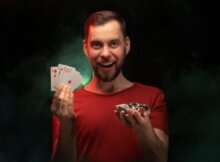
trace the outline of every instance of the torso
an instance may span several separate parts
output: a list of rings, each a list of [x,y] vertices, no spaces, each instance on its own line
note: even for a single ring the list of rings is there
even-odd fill
[[[161,92],[157,89],[148,86],[144,86],[136,83],[134,85],[117,93],[102,95],[87,91],[83,88],[82,88],[74,92],[74,110],[77,116],[76,130],[77,132],[77,141],[78,159],[86,159],[90,162],[129,162],[138,161],[141,156],[141,152],[137,143],[133,130],[124,126],[119,120],[114,113],[115,105],[123,103],[137,102],[149,105],[153,110],[155,106],[155,97]],[[155,112],[151,109],[152,113]]]

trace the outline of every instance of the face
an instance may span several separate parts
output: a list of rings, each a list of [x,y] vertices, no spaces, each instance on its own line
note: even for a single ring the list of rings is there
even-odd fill
[[[128,52],[129,52],[130,48],[130,41],[128,37],[124,37],[121,30],[119,23],[116,21],[110,21],[103,25],[95,26],[90,26],[88,36],[86,40],[84,40],[84,51],[88,58],[93,69],[95,76],[99,78],[101,80],[107,82],[113,81],[122,71],[122,68],[125,57]]]

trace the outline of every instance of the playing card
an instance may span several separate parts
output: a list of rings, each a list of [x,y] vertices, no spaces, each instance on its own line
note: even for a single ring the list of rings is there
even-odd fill
[[[61,77],[59,81],[60,82],[59,84],[61,84],[61,83],[69,86],[73,91],[82,81],[82,77],[80,73],[76,71],[72,71],[70,72],[65,73],[62,75],[62,79]]]
[[[57,85],[61,84],[61,83],[65,81],[62,79],[67,78],[71,78],[68,76],[72,74],[70,73],[76,70],[74,69],[76,68],[62,64],[59,64],[58,67],[58,74]]]
[[[55,86],[57,85],[58,75],[58,67],[52,67],[50,68],[51,80],[51,89],[52,91],[56,91],[56,87]]]
[[[59,65],[55,67],[51,67],[51,91],[56,91],[57,88],[61,83],[66,85],[70,87],[73,91],[74,90],[79,86],[83,79],[83,78],[79,72],[73,67],[66,65],[62,64],[59,64]],[[56,75],[56,76],[54,75],[55,73]]]

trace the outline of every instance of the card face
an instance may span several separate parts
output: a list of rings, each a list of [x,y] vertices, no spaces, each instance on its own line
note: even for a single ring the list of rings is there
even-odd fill
[[[58,67],[51,67],[50,70],[51,84],[51,89],[52,91],[56,91],[56,87],[55,86],[57,85],[58,75]]]
[[[82,77],[79,72],[75,71],[70,71],[72,72],[68,72],[63,75],[62,74],[62,79],[60,80],[60,84],[62,83],[69,86],[73,90],[81,83],[82,79]]]
[[[83,78],[79,72],[73,67],[67,65],[61,64],[57,64],[59,65],[55,67],[51,67],[51,91],[56,91],[57,88],[61,83],[66,85],[70,87],[73,91],[74,90],[79,86],[83,79]],[[54,75],[55,74],[57,75]]]

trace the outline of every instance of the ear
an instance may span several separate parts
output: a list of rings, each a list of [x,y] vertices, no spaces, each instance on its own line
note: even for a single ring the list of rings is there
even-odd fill
[[[127,35],[125,39],[126,51],[126,55],[129,53],[130,49],[130,39]]]
[[[85,38],[83,41],[83,49],[86,56],[88,56],[87,47],[87,43]]]

